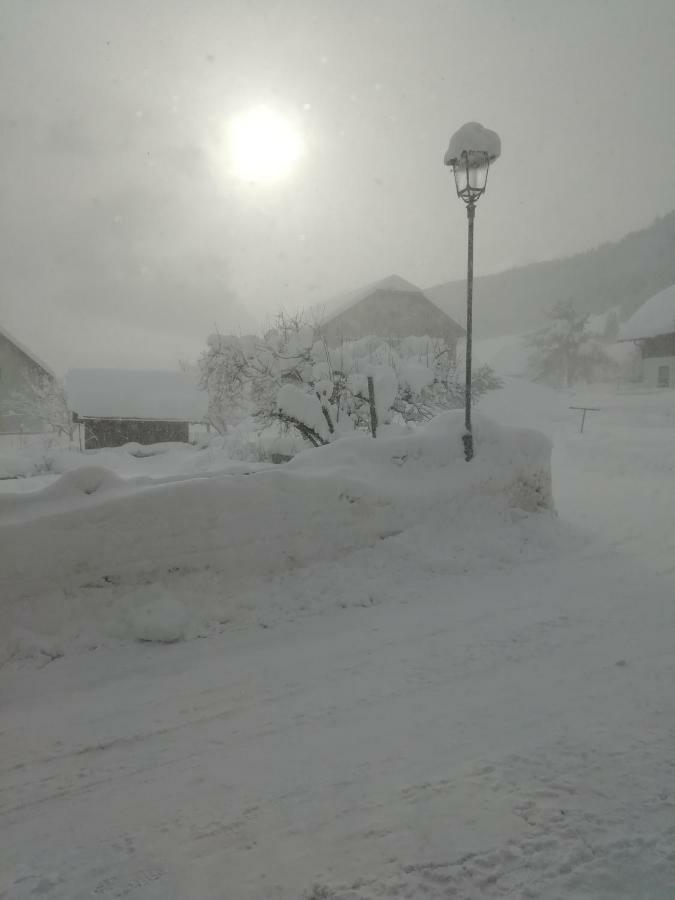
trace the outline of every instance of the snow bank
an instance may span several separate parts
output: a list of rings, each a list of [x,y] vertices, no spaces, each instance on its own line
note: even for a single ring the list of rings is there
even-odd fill
[[[158,482],[142,479],[127,482],[104,469],[78,470],[39,492],[0,496],[0,629],[6,635],[15,626],[54,636],[87,632],[86,623],[105,623],[106,634],[158,640],[178,640],[188,628],[198,629],[205,616],[256,581],[324,561],[342,559],[396,536],[402,545],[396,552],[426,553],[433,545],[436,560],[461,559],[462,570],[478,559],[483,566],[494,551],[501,558],[522,553],[519,531],[508,511],[518,509],[521,516],[552,508],[549,440],[539,433],[502,427],[478,414],[474,423],[476,456],[470,464],[463,459],[463,412],[453,411],[438,416],[425,428],[388,429],[377,439],[362,435],[341,439],[318,449],[304,451],[285,465],[244,469],[249,473]],[[167,584],[179,577],[190,577],[189,623],[163,590],[138,604],[136,589],[145,584]],[[130,629],[121,621],[137,608]]]
[[[84,465],[67,472],[40,490],[16,493],[4,492],[0,495],[0,521],[10,522],[42,515],[53,515],[78,508],[91,506],[95,502],[115,494],[128,493],[137,489],[139,485],[148,483],[149,479],[122,479],[112,471],[102,466]]]
[[[384,436],[376,440],[362,435],[341,439],[317,451],[307,450],[295,457],[286,467],[288,471],[301,473],[305,476],[337,478],[378,490],[408,506],[428,509],[432,495],[446,497],[470,493],[501,493],[513,497],[513,503],[530,512],[553,507],[550,485],[550,465],[551,445],[547,438],[533,431],[508,429],[479,414],[475,416],[473,427],[476,449],[476,464],[467,469],[461,437],[464,432],[464,411],[453,410],[435,417],[426,427],[413,429],[405,435]],[[529,496],[522,485],[529,485],[533,492]]]

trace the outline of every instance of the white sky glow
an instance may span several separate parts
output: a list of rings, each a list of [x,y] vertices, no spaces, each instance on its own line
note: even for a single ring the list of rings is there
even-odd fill
[[[305,152],[305,145],[300,133],[286,117],[264,106],[258,106],[234,116],[227,126],[227,162],[230,173],[241,180],[260,182],[274,182],[289,176]]]

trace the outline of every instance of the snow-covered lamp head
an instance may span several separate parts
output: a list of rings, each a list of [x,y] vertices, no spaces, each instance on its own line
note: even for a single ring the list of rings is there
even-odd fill
[[[452,137],[444,158],[444,164],[452,167],[458,197],[468,204],[475,204],[486,188],[490,163],[497,159],[501,152],[501,141],[496,133],[475,122],[464,124]]]

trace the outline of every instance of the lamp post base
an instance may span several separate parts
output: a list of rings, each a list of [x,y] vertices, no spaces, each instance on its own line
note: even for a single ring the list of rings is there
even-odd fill
[[[473,457],[474,453],[473,442],[473,437],[472,433],[468,432],[462,436],[462,440],[464,445],[465,460],[470,461]]]

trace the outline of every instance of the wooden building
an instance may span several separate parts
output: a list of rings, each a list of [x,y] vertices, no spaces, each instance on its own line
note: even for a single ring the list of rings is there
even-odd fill
[[[356,339],[371,335],[384,339],[423,336],[444,340],[454,352],[459,339],[465,335],[465,329],[452,319],[429,299],[420,288],[397,275],[392,275],[333,301],[321,325],[322,333],[330,347],[336,347],[343,341]]]

